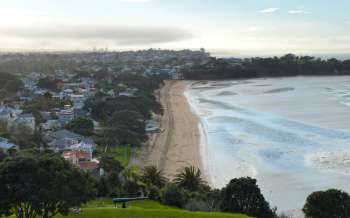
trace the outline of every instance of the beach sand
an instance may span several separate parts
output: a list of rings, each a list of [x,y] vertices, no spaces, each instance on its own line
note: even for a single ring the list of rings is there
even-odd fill
[[[199,120],[197,116],[193,114],[184,94],[185,89],[193,82],[187,81],[167,81],[165,86],[158,93],[160,101],[164,109],[164,114],[160,120],[161,133],[151,135],[148,143],[143,152],[143,165],[145,166],[154,165],[163,170],[165,174],[169,179],[173,179],[176,174],[182,169],[187,166],[193,166],[201,169],[204,179],[206,178],[206,174],[203,170],[201,161],[200,150],[200,143]]]

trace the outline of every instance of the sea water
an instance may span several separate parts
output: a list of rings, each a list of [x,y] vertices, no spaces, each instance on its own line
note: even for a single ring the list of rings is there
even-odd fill
[[[200,117],[201,143],[201,153],[204,167],[208,174],[212,186],[219,188],[224,186],[233,178],[250,176],[257,179],[260,188],[272,207],[276,206],[279,211],[294,213],[302,208],[308,195],[315,191],[336,188],[350,192],[350,77],[341,76],[337,77],[298,77],[244,80],[237,81],[205,82],[195,83],[184,92],[193,111]]]

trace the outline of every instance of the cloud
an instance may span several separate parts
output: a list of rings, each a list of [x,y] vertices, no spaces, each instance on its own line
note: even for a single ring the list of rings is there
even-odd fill
[[[0,35],[7,37],[14,37],[23,39],[53,41],[75,40],[96,41],[108,41],[120,45],[148,45],[161,43],[176,42],[194,38],[193,34],[180,28],[172,27],[158,27],[136,26],[106,26],[80,25],[78,26],[61,26],[53,27],[49,26],[33,27],[0,27]]]
[[[277,8],[267,8],[262,10],[261,9],[260,13],[273,13],[277,11],[279,9]]]
[[[291,14],[307,14],[310,13],[304,10],[289,10],[288,13]]]

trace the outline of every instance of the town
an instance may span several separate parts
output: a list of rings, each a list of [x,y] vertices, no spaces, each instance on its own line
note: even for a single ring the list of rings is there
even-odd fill
[[[2,153],[14,152],[23,148],[48,149],[61,154],[64,159],[68,160],[79,168],[96,176],[101,176],[104,172],[99,163],[99,155],[109,147],[124,146],[139,146],[145,143],[148,134],[160,131],[154,114],[161,113],[161,107],[154,96],[155,91],[161,86],[163,79],[179,79],[181,71],[194,65],[208,62],[210,55],[203,49],[196,51],[185,50],[181,51],[155,50],[151,49],[142,51],[130,52],[109,52],[101,51],[97,52],[67,53],[4,53],[0,54],[1,83],[0,88],[0,148]],[[136,123],[137,128],[132,129],[131,123]],[[136,114],[131,114],[133,110]]]

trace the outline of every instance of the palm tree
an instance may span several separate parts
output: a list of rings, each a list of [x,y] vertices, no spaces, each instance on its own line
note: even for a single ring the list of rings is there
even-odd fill
[[[160,170],[158,170],[156,166],[148,166],[143,169],[142,174],[140,180],[149,186],[152,185],[156,186],[158,188],[162,188],[167,183],[167,179],[164,175],[164,173]]]
[[[192,192],[200,191],[203,188],[207,186],[207,184],[201,177],[201,172],[199,169],[192,166],[190,167],[186,167],[178,174],[174,180],[174,181],[178,186],[188,190]]]

